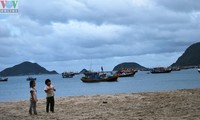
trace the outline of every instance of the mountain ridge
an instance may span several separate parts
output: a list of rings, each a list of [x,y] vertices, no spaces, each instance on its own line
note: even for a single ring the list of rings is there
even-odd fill
[[[32,63],[28,61],[24,61],[26,62],[23,62],[12,67],[7,68],[3,70],[0,72],[0,76],[13,76],[28,75],[32,75],[47,74],[59,74],[55,71],[49,71],[45,69],[45,68],[41,66],[37,63]]]
[[[200,42],[196,42],[198,43],[195,43],[188,47],[182,55],[178,58],[176,62],[171,65],[173,67],[177,67],[177,66],[181,67],[188,66],[200,66],[200,52],[199,54],[200,50]]]
[[[117,71],[121,69],[130,69],[131,68],[136,70],[140,70],[147,69],[146,67],[142,66],[139,64],[135,62],[125,62],[121,63],[117,65],[113,68],[113,71]]]

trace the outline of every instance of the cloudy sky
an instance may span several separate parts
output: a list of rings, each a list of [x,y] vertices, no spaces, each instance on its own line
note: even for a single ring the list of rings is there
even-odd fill
[[[101,65],[106,70],[112,70],[115,65],[124,62],[136,62],[145,67],[169,66],[192,44],[200,41],[200,0],[47,0],[19,0],[19,14],[0,14],[0,71],[8,67],[11,67],[22,62],[27,61],[36,62],[42,66],[49,70],[56,70],[57,72],[70,71],[78,71],[78,72],[84,68],[95,70],[100,70]]]

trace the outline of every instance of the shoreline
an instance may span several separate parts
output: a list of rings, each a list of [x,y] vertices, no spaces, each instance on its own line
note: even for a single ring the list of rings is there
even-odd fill
[[[46,113],[45,111],[46,99],[40,99],[37,103],[37,109],[38,115],[28,115],[29,104],[29,100],[11,101],[0,102],[0,119],[3,120],[13,120],[11,119],[20,120],[24,120],[37,119],[41,120],[46,119],[76,119],[80,120],[93,119],[97,120],[100,119],[113,119],[118,120],[122,119],[135,120],[144,119],[148,120],[155,119],[174,119],[178,120],[187,119],[200,119],[200,88],[193,89],[184,89],[169,91],[154,92],[132,93],[115,94],[95,95],[70,96],[64,97],[55,97],[55,113]]]
[[[135,94],[150,93],[154,93],[167,92],[171,92],[183,90],[187,90],[200,89],[200,88],[185,88],[183,89],[179,89],[171,90],[167,90],[155,91],[151,91],[147,92],[149,91],[143,92],[137,92],[123,93],[125,92],[119,93],[113,93],[109,94],[111,93],[106,94],[108,93],[102,94],[92,94],[80,95],[76,95],[72,96],[74,95],[68,96],[56,96],[55,94],[55,99],[63,98],[67,97],[71,98],[69,97],[75,97],[90,96],[99,96],[106,95],[104,96],[109,95],[120,95],[131,94]],[[5,100],[1,101],[0,99],[0,103],[13,102],[14,102],[28,101],[28,99],[22,99],[20,100]],[[42,101],[47,99],[43,97],[44,98],[37,98],[39,102],[41,99]],[[29,98],[28,96],[27,98]]]

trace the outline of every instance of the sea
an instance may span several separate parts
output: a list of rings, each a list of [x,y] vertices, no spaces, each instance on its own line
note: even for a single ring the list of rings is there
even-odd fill
[[[185,89],[200,88],[200,73],[197,72],[197,69],[186,69],[188,70],[174,71],[170,72],[172,73],[152,74],[147,71],[138,71],[134,77],[128,77],[118,78],[118,82],[109,82],[89,83],[85,83],[80,80],[80,78],[85,75],[81,75],[83,74],[76,75],[72,78],[62,78],[61,74],[51,75],[42,75],[32,76],[37,78],[36,82],[37,96],[39,98],[46,98],[46,95],[44,91],[45,83],[45,79],[50,79],[53,85],[56,89],[55,93],[55,97],[70,96],[94,95],[101,94],[112,94],[129,93],[152,92],[164,91],[168,91],[180,89]],[[30,94],[29,82],[25,79],[29,76],[17,76],[13,77],[8,77],[8,82],[0,82],[0,101],[8,101],[25,100],[29,100]]]

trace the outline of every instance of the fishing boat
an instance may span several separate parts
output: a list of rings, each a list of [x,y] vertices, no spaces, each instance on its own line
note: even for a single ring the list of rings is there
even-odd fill
[[[135,74],[135,72],[131,73],[123,73],[118,76],[120,77],[133,77]]]
[[[28,81],[35,80],[37,79],[33,77],[28,77],[26,80]]]
[[[118,75],[116,74],[112,74],[97,72],[89,72],[85,73],[85,76],[80,79],[82,80],[80,81],[89,83],[96,82],[113,82],[117,81],[118,77]]]
[[[0,82],[4,82],[8,81],[8,78],[0,78]]]
[[[200,69],[198,69],[197,70],[200,74]]]
[[[179,67],[172,67],[171,70],[174,71],[180,71],[182,69]]]
[[[117,73],[119,76],[120,77],[133,77],[137,71],[138,70],[130,69],[122,69],[117,72]]]
[[[172,69],[161,67],[157,67],[155,68],[154,68],[150,71],[152,74],[163,73],[169,73],[173,70]]]
[[[72,77],[76,74],[75,73],[71,72],[63,72],[62,75],[63,78],[74,78]]]

